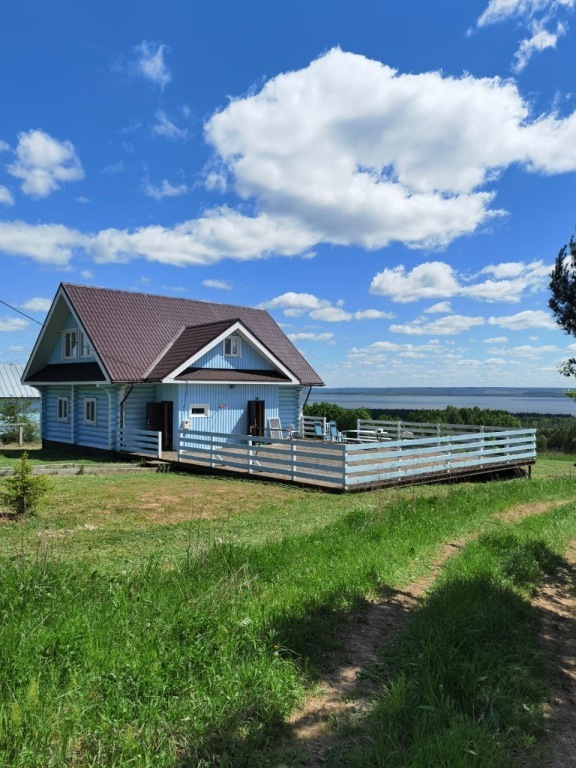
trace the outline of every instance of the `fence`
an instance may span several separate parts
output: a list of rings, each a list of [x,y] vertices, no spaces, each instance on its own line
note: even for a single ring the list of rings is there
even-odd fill
[[[356,487],[429,481],[506,467],[527,465],[534,462],[536,454],[534,429],[495,430],[444,436],[436,435],[417,438],[353,444],[338,442],[260,438],[220,433],[206,433],[195,430],[179,430],[178,461],[189,462],[212,469],[225,469],[252,475],[260,473],[269,477],[344,490]]]
[[[162,458],[162,433],[154,431],[120,429],[118,432],[118,451]]]

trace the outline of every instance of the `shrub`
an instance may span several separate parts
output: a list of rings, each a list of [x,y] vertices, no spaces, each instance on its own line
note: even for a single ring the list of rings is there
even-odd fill
[[[22,515],[34,512],[40,500],[49,491],[50,485],[45,476],[32,476],[32,467],[25,451],[18,464],[14,466],[14,475],[7,478],[0,492],[0,496],[4,504],[10,508],[15,514]]]

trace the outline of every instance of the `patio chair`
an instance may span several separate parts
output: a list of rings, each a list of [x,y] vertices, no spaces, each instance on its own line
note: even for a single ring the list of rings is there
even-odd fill
[[[269,435],[271,439],[283,439],[284,436],[281,424],[281,420],[278,418],[270,418],[268,421],[268,427]]]
[[[336,422],[332,421],[328,424],[328,440],[339,442],[341,439],[341,434],[338,430]]]
[[[322,424],[318,422],[314,422],[314,428],[315,438],[322,439],[322,440],[326,439]]]

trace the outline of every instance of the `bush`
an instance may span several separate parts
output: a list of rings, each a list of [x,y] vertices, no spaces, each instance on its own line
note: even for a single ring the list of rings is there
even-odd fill
[[[3,502],[7,506],[17,515],[23,515],[34,512],[40,500],[49,491],[50,485],[45,476],[32,476],[32,467],[28,459],[28,454],[24,452],[18,464],[14,468],[14,475],[7,478],[0,492],[0,496]]]
[[[29,400],[23,400],[9,399],[0,403],[0,422],[2,426],[0,430],[0,436],[5,443],[14,443],[18,441],[19,437],[19,428],[11,425],[16,424],[24,424],[23,435],[24,442],[29,443],[38,442],[40,438],[39,429],[39,424],[33,409],[33,403]]]
[[[336,421],[339,431],[355,429],[357,424],[357,419],[372,419],[370,411],[366,408],[346,409],[333,403],[325,402],[318,402],[304,407],[304,415],[325,417],[329,421]]]

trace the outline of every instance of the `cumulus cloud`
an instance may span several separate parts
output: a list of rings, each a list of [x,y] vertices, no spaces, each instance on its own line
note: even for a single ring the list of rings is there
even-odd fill
[[[485,323],[484,318],[458,315],[448,315],[433,321],[430,321],[419,318],[409,323],[403,324],[392,324],[389,329],[391,332],[400,333],[408,335],[455,335],[481,325]]]
[[[0,319],[0,332],[11,332],[23,330],[29,326],[29,322],[23,319],[17,318],[12,318],[4,317]]]
[[[537,16],[544,14],[549,14],[562,8],[571,9],[574,5],[574,0],[489,0],[488,5],[479,18],[476,24],[480,27],[509,20],[514,18],[525,19],[529,20]]]
[[[173,185],[165,179],[158,185],[153,184],[147,176],[143,181],[142,187],[145,194],[157,200],[161,200],[166,197],[176,197],[185,194],[188,190],[187,184]]]
[[[7,187],[0,185],[0,204],[12,206],[14,203],[14,199],[10,191]]]
[[[425,310],[425,313],[430,314],[443,314],[450,313],[452,310],[450,302],[444,301],[435,304]]]
[[[152,127],[152,134],[174,140],[185,140],[189,138],[190,132],[186,129],[179,127],[163,110],[159,110],[155,116],[155,122]]]
[[[233,101],[208,120],[204,130],[216,156],[216,167],[225,168],[229,191],[235,191],[246,206],[241,209],[224,206],[206,211],[201,217],[169,227],[153,226],[131,230],[109,229],[86,236],[88,253],[101,263],[139,258],[177,265],[212,264],[227,258],[241,260],[310,254],[320,242],[376,249],[397,241],[412,247],[444,246],[459,236],[473,232],[500,212],[492,206],[498,173],[512,164],[529,172],[552,174],[576,170],[576,113],[561,119],[555,113],[533,116],[514,83],[497,78],[445,77],[440,73],[403,74],[368,58],[334,49],[303,69],[279,75],[266,83],[260,92]],[[487,300],[495,300],[501,288],[511,302],[511,286],[486,284]],[[442,268],[436,277],[458,284],[458,276]],[[449,294],[432,290],[429,298],[449,298]]]
[[[90,241],[89,237],[62,225],[30,225],[21,221],[0,222],[0,251],[9,255],[27,257],[41,263],[64,267],[68,265],[76,249],[89,246]]]
[[[493,316],[488,319],[488,324],[499,326],[511,330],[524,330],[528,328],[543,328],[553,330],[559,328],[549,313],[542,310],[527,310],[510,316],[495,317]]]
[[[514,56],[513,71],[520,72],[525,68],[534,54],[550,48],[555,48],[559,37],[565,34],[565,28],[562,24],[558,24],[554,32],[543,28],[539,23],[532,26],[531,37],[522,40],[519,47]]]
[[[470,284],[468,279],[459,274],[454,268],[443,262],[434,261],[421,264],[407,272],[403,265],[385,269],[374,277],[371,284],[370,292],[377,295],[386,296],[398,303],[406,303],[423,299],[444,298],[463,296],[489,302],[501,301],[511,303],[517,303],[525,292],[533,292],[545,286],[549,280],[551,265],[546,265],[541,261],[534,261],[530,263],[506,263],[499,265],[491,265],[483,269],[480,274],[493,274],[495,279],[489,279]],[[444,307],[443,303],[435,307]],[[463,283],[466,278],[469,284]],[[442,308],[433,311],[444,311]]]
[[[21,306],[24,309],[31,311],[35,311],[46,312],[49,310],[52,303],[51,299],[36,297],[25,301]]]
[[[143,41],[139,45],[134,48],[137,58],[133,65],[133,71],[147,79],[162,90],[171,79],[171,74],[167,65],[164,59],[164,55],[169,49],[165,44],[152,42]]]
[[[212,288],[218,290],[227,290],[227,291],[232,289],[232,285],[230,281],[215,279],[206,279],[202,281],[202,285],[206,287]]]
[[[293,341],[305,340],[310,341],[327,341],[331,340],[334,336],[334,334],[329,332],[321,333],[305,332],[296,333],[288,334],[288,337]]]
[[[307,313],[311,319],[329,322],[341,322],[353,320],[365,320],[388,319],[393,318],[393,314],[374,309],[361,310],[353,312],[343,309],[341,301],[334,305],[330,301],[319,298],[312,294],[306,293],[287,292],[275,298],[260,304],[259,308],[272,309],[282,309],[284,314],[289,317],[299,317]]]
[[[79,180],[85,175],[73,145],[70,141],[60,142],[41,130],[31,130],[19,134],[15,160],[7,168],[8,172],[14,177],[22,180],[21,188],[24,193],[39,198],[43,198],[60,188],[62,183]]]

